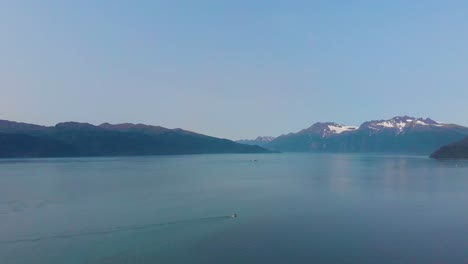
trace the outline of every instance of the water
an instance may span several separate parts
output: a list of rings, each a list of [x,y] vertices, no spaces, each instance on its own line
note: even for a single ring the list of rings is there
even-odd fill
[[[405,156],[322,154],[253,154],[249,155],[211,155],[105,158],[6,160],[0,160],[0,263],[270,263],[468,263],[468,162],[438,162],[425,157]],[[238,218],[229,217],[237,212]]]

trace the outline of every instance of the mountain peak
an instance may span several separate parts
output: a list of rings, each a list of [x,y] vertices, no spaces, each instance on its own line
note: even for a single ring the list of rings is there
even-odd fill
[[[419,120],[419,124],[425,123],[425,124],[429,125],[440,124],[430,118],[417,118],[405,115],[406,116],[397,116],[392,118],[386,121],[391,121],[409,123],[413,123],[411,122],[418,123]]]
[[[343,133],[344,132],[352,131],[357,129],[357,127],[340,124],[333,122],[318,122],[306,129],[301,130],[298,134],[304,134],[319,135],[322,137],[326,137],[334,135]]]
[[[57,128],[78,129],[98,129],[98,127],[88,123],[74,122],[60,122],[62,123],[58,123],[54,126]]]
[[[103,123],[97,127],[104,129],[122,132],[135,132],[147,134],[152,135],[157,135],[169,132],[173,132],[181,134],[202,135],[197,133],[179,128],[170,129],[161,126],[149,125],[138,123],[137,124],[131,123],[109,124],[111,123]]]
[[[254,145],[263,146],[271,142],[275,139],[275,137],[267,136],[258,136],[257,138],[252,140],[250,139],[245,139],[237,140],[236,142],[238,143],[250,145]]]
[[[440,127],[445,126],[445,124],[439,123],[429,118],[417,118],[405,115],[406,116],[397,116],[387,120],[375,120],[366,122],[361,125],[359,129],[368,129],[374,132],[371,133],[377,133],[381,131],[385,131],[392,130],[397,134],[404,133],[407,129],[411,128],[432,127]]]
[[[275,137],[269,136],[258,136],[255,140],[257,141],[270,142],[275,139]]]

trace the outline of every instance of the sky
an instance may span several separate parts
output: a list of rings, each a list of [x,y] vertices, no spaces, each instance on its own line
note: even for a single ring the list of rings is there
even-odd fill
[[[28,1],[18,0],[0,1],[0,119],[5,119],[47,125],[65,121],[122,123],[127,122],[159,125],[170,128],[182,128],[217,137],[236,139],[278,135],[301,130],[318,121],[331,121],[356,126],[367,120],[386,119],[399,115],[431,118],[438,121],[468,125],[468,1],[395,0],[369,1],[338,0],[310,1],[251,0],[219,1],[140,0],[136,1],[104,0],[54,0]]]

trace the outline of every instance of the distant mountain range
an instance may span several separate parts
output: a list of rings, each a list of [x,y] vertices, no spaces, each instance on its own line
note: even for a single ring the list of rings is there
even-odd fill
[[[398,116],[387,120],[377,120],[365,122],[358,127],[340,124],[333,122],[316,123],[311,126],[296,133],[291,133],[277,137],[258,137],[253,140],[240,140],[236,142],[204,135],[181,129],[170,129],[158,126],[126,123],[122,124],[114,124],[104,123],[100,125],[94,125],[86,123],[71,122],[59,123],[54,126],[44,126],[10,121],[0,120],[0,157],[57,157],[147,155],[222,153],[263,153],[275,151],[294,152],[376,152],[429,154],[440,149],[431,156],[435,158],[444,157],[450,153],[459,153],[465,145],[464,141],[452,144],[468,136],[468,128],[453,124],[440,123],[428,118],[417,118],[406,116]]]
[[[433,153],[431,154],[431,158],[440,159],[468,159],[468,137],[467,137],[462,140],[442,147]]]
[[[114,125],[106,123],[96,126],[91,124],[72,122],[60,123],[52,127],[0,120],[0,157],[63,157],[86,156],[109,156],[142,155],[185,154],[224,153],[261,153],[272,152],[258,146],[241,144],[225,139],[216,138],[180,129],[170,129],[158,126],[139,124],[118,124]]]
[[[265,146],[266,145],[275,139],[275,137],[267,136],[260,136],[255,139],[251,140],[246,139],[240,140],[235,141],[238,143],[244,144],[251,145]]]
[[[297,152],[382,152],[405,153],[429,154],[442,146],[462,139],[468,135],[468,128],[453,124],[448,124],[440,123],[428,118],[417,118],[406,116],[399,116],[386,120],[377,120],[365,122],[358,127],[339,124],[332,122],[316,123],[309,127],[298,132],[280,136],[262,146],[271,150]]]

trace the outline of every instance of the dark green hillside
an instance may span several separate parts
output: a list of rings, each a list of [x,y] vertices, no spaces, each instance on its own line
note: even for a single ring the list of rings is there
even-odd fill
[[[41,138],[23,134],[16,134],[0,133],[0,157],[3,158],[9,157],[13,158],[22,157],[53,157],[74,156],[78,155],[78,151],[74,147],[53,139]]]
[[[244,145],[232,141],[203,135],[180,129],[169,129],[151,126],[126,124],[120,125],[111,125],[107,124],[99,126],[83,123],[70,122],[60,123],[53,127],[44,127],[5,121],[1,121],[0,126],[0,132],[2,135],[0,143],[0,157],[27,157],[108,156],[155,155],[224,153],[266,153],[270,151],[257,146]],[[5,131],[10,133],[3,133]]]
[[[468,137],[466,137],[466,138],[462,140],[442,147],[433,153],[432,153],[430,157],[432,158],[439,159],[468,159]]]

